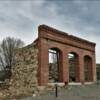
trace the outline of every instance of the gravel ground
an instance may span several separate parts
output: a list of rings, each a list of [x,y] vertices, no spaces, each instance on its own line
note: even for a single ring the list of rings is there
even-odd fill
[[[37,97],[29,97],[21,99],[19,100],[100,100],[100,84],[97,85],[97,84],[94,85],[93,83],[92,85],[88,85],[74,86],[69,86],[65,88],[58,88],[58,97],[55,97],[55,92],[53,91],[48,92],[46,95]]]

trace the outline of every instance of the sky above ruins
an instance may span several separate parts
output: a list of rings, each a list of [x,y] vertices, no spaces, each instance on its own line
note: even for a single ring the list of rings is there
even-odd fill
[[[0,0],[0,41],[4,38],[8,36],[16,37],[22,39],[27,44],[32,43],[33,41],[37,36],[37,29],[38,25],[42,24],[46,24],[53,27],[68,33],[82,38],[87,40],[95,42],[97,44],[96,49],[96,62],[99,63],[100,63],[100,42],[99,44],[100,38],[100,1],[98,0]]]

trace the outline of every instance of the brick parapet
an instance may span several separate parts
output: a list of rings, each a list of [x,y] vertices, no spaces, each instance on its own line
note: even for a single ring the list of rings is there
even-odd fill
[[[84,49],[89,50],[94,52],[95,50],[95,46],[96,44],[92,42],[79,38],[72,35],[68,35],[68,33],[62,32],[60,31],[45,25],[40,25],[39,28],[39,38],[45,38],[50,40],[51,38],[52,41],[56,41],[61,43],[73,46]]]

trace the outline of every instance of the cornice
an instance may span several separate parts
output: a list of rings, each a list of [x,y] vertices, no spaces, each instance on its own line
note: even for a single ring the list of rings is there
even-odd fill
[[[60,34],[74,40],[78,42],[85,43],[93,46],[97,45],[93,42],[91,42],[87,40],[81,38],[71,35],[70,35],[67,33],[56,29],[49,26],[42,24],[44,25],[40,25],[39,28],[39,30],[44,30],[52,32],[59,34]]]

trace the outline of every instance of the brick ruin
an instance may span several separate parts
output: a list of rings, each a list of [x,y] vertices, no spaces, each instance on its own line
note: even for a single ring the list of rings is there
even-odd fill
[[[84,82],[95,82],[96,80],[96,69],[95,52],[95,46],[96,44],[92,42],[79,38],[64,32],[60,31],[48,26],[44,25],[40,25],[38,29],[38,39],[37,39],[33,42],[35,43],[37,47],[39,52],[38,53],[38,84],[41,85],[46,85],[50,82],[58,82],[70,84],[68,83],[72,82],[79,82],[84,84]],[[51,71],[49,70],[54,71],[52,78],[52,80],[51,81],[50,75]],[[55,63],[54,63],[50,57],[51,54],[55,59]],[[51,61],[49,60],[51,59]],[[56,70],[56,74],[55,72]]]
[[[45,25],[40,25],[38,29],[38,39],[35,40],[34,43],[31,44],[25,47],[16,50],[16,63],[12,68],[12,76],[10,81],[8,85],[9,85],[9,88],[5,89],[0,89],[0,99],[2,98],[9,97],[26,95],[30,95],[34,94],[38,95],[42,93],[42,91],[45,91],[49,89],[48,83],[64,83],[68,84],[72,82],[76,83],[78,82],[83,84],[86,82],[95,82],[96,80],[96,71],[95,52],[95,43],[90,42],[68,34],[64,32],[60,31]]]

